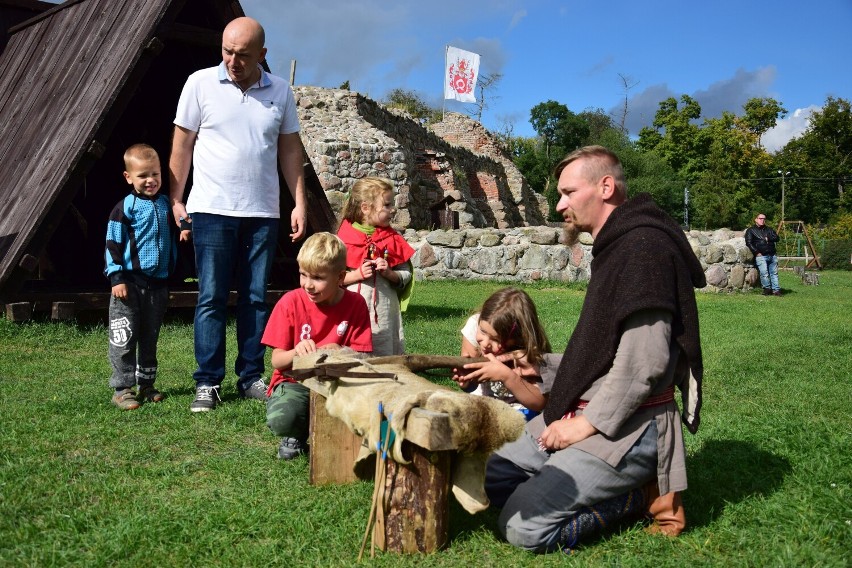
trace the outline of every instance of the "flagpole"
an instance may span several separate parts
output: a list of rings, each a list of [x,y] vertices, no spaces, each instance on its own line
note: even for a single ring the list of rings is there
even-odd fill
[[[446,94],[445,90],[446,84],[447,65],[447,61],[449,45],[447,43],[445,46],[445,64],[443,68],[443,77],[441,89],[442,95],[442,123],[445,119]]]

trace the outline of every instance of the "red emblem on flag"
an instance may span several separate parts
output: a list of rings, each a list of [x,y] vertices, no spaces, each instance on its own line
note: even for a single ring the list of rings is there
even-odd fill
[[[468,60],[460,59],[454,64],[450,65],[448,72],[450,85],[458,94],[470,94],[475,84],[475,71]]]

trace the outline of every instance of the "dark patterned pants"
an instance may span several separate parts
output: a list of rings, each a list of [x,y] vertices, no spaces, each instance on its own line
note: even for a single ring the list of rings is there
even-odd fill
[[[108,355],[113,371],[108,384],[114,388],[128,388],[138,385],[151,385],[155,382],[157,367],[157,343],[160,329],[168,301],[168,290],[164,287],[151,289],[131,283],[127,283],[128,296],[124,299],[118,299],[113,296],[110,300],[108,329],[109,347]]]

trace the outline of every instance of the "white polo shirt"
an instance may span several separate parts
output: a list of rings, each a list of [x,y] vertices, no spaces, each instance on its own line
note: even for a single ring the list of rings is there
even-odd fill
[[[193,154],[193,182],[186,206],[190,214],[198,212],[237,217],[279,218],[278,135],[299,132],[299,125],[293,93],[286,80],[262,71],[259,81],[244,93],[228,76],[226,66],[222,63],[217,67],[203,69],[190,75],[181,93],[174,124],[197,133]]]

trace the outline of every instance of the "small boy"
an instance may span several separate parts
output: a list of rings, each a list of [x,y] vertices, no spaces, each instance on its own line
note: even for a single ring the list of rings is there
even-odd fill
[[[154,387],[157,368],[157,339],[168,301],[167,278],[174,267],[177,253],[171,230],[171,212],[167,196],[157,194],[161,186],[161,168],[157,152],[148,144],[135,144],[126,150],[124,178],[132,187],[131,193],[116,205],[110,215],[107,227],[105,261],[105,272],[112,286],[109,310],[109,357],[113,370],[109,383],[115,390],[111,402],[123,410],[137,409],[143,401],[161,402],[165,396]],[[138,392],[132,389],[138,385]]]
[[[290,460],[304,453],[308,432],[309,389],[291,378],[286,377],[282,372],[291,368],[294,358],[323,349],[338,349],[345,346],[357,351],[368,353],[372,351],[372,336],[368,310],[365,300],[357,293],[342,288],[346,267],[346,247],[338,237],[325,231],[313,235],[304,242],[297,257],[299,268],[300,288],[286,293],[273,308],[261,342],[272,348],[271,363],[275,370],[269,385],[267,405],[267,425],[275,435],[282,437],[278,451],[278,459]]]

